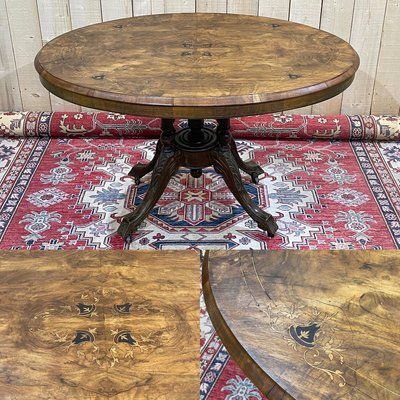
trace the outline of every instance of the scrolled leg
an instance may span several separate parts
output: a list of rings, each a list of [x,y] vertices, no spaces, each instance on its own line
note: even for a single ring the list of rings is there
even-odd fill
[[[142,177],[149,173],[154,169],[156,162],[159,157],[161,150],[162,145],[161,144],[161,140],[159,140],[156,146],[156,150],[153,158],[149,163],[145,164],[139,163],[132,167],[132,168],[128,174],[129,175],[135,178],[135,184],[139,184]]]
[[[249,215],[257,224],[259,228],[267,232],[269,237],[273,237],[277,231],[278,227],[273,217],[264,211],[257,205],[252,200],[244,187],[236,160],[230,150],[230,148],[225,146],[219,150],[213,151],[212,156],[215,170],[222,175],[227,185],[235,197]]]
[[[251,178],[253,183],[257,184],[259,181],[259,176],[264,174],[264,172],[262,168],[255,162],[251,160],[247,162],[243,161],[238,152],[236,144],[234,140],[231,140],[230,144],[231,150],[232,153],[239,168],[246,173],[250,175]]]
[[[153,172],[148,190],[141,204],[131,213],[124,217],[118,229],[118,234],[124,238],[129,244],[130,240],[130,236],[151,211],[163,193],[170,179],[180,166],[181,162],[181,152],[175,150],[173,143],[173,137],[175,133],[173,126],[173,120],[169,119],[168,120],[162,119],[162,125],[163,131],[160,140],[160,146],[159,155],[154,162],[154,167]]]
[[[165,151],[164,149],[156,162],[148,190],[141,204],[131,213],[124,217],[118,229],[118,234],[128,241],[131,234],[136,231],[141,222],[144,220],[151,211],[163,193],[170,179],[180,166],[181,160],[181,152]]]
[[[231,136],[230,131],[230,123],[228,119],[223,120],[218,120],[218,134],[219,136],[225,144],[229,144],[234,158],[239,168],[246,173],[250,175],[253,183],[257,184],[259,181],[259,176],[264,174],[264,172],[260,166],[256,162],[252,161],[247,162],[243,161],[238,152],[237,147],[235,142]]]
[[[174,121],[173,119],[162,119],[161,126],[162,133],[160,138],[157,143],[155,153],[153,159],[149,163],[145,164],[139,163],[132,167],[132,168],[128,174],[129,175],[135,178],[135,183],[139,184],[141,178],[152,171],[155,167],[157,161],[160,155],[163,145],[170,145],[173,137],[176,133],[173,125]]]

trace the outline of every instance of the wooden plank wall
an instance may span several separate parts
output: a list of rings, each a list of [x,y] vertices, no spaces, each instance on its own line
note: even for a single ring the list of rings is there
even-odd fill
[[[97,22],[126,17],[162,13],[185,12],[224,12],[275,17],[303,23],[329,31],[350,42],[360,54],[361,66],[354,83],[345,93],[323,103],[298,110],[296,112],[320,114],[327,113],[400,114],[400,0],[23,0],[0,0],[0,110],[66,110],[77,111],[81,108],[50,95],[41,85],[33,66],[33,59],[40,47],[54,37],[72,29]]]

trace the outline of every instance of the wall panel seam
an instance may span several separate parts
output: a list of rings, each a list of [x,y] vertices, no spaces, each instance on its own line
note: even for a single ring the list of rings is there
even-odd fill
[[[5,6],[5,10],[7,19],[7,24],[9,32],[11,43],[13,58],[14,68],[16,75],[18,86],[18,91],[20,99],[20,102],[22,110],[24,110],[24,105],[22,99],[22,94],[21,90],[19,73],[18,73],[16,57],[14,43],[13,37],[10,24],[8,9],[7,1],[4,2]],[[4,110],[7,111],[9,110]]]
[[[352,36],[355,13],[356,4],[355,4],[357,0],[353,0],[352,16],[351,21],[350,31],[349,36],[348,43],[351,43]],[[341,94],[340,103],[340,113],[343,113],[343,93]]]
[[[318,24],[319,28],[320,29],[321,29],[322,19],[323,14],[323,10],[324,0],[321,0],[320,11],[320,15],[319,26]]]
[[[375,95],[376,79],[378,75],[378,71],[380,62],[381,53],[383,41],[383,33],[385,28],[385,24],[387,16],[388,2],[390,0],[386,0],[385,7],[384,17],[382,27],[381,33],[380,42],[377,60],[373,85],[372,89],[371,102],[369,112],[371,115],[374,102]]]

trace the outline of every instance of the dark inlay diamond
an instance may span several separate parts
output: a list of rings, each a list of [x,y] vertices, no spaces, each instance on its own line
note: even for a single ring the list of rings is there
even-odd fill
[[[320,327],[318,324],[314,323],[313,324],[302,326],[298,325],[296,326],[292,325],[289,329],[289,333],[294,340],[301,345],[307,347],[314,347],[315,343],[316,335]]]
[[[132,303],[124,303],[126,304],[114,305],[114,308],[118,313],[127,314],[131,312],[131,309]]]
[[[76,304],[76,308],[77,307],[79,311],[79,315],[88,316],[92,314],[96,309],[96,305],[94,304],[89,304],[80,303]]]
[[[137,341],[134,339],[129,331],[122,331],[115,335],[114,340],[115,343],[126,343],[133,346],[137,345]]]
[[[72,341],[73,344],[77,345],[81,343],[88,342],[94,342],[95,338],[93,334],[87,331],[83,330],[78,330],[77,332],[76,330],[76,335],[74,339]]]

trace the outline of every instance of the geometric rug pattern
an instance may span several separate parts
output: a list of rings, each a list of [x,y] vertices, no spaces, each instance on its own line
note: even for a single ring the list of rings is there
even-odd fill
[[[245,187],[254,201],[276,218],[279,228],[275,238],[268,238],[247,215],[231,194],[221,177],[209,167],[200,178],[194,179],[184,167],[171,179],[165,192],[147,219],[142,223],[129,246],[116,234],[121,218],[140,203],[148,187],[150,174],[138,185],[126,174],[136,162],[146,162],[152,158],[159,133],[159,120],[106,113],[28,113],[0,113],[0,248],[17,250],[102,249],[246,249],[287,250],[346,249],[395,249],[400,247],[400,118],[363,116],[293,116],[275,115],[236,119],[232,121],[232,128],[241,158],[256,160],[266,173],[257,186],[244,174]],[[256,400],[265,399],[229,356],[213,328],[202,303],[201,320],[201,377],[200,398],[215,400]],[[177,121],[178,127],[184,125],[186,121]],[[216,123],[208,121],[210,128]]]

